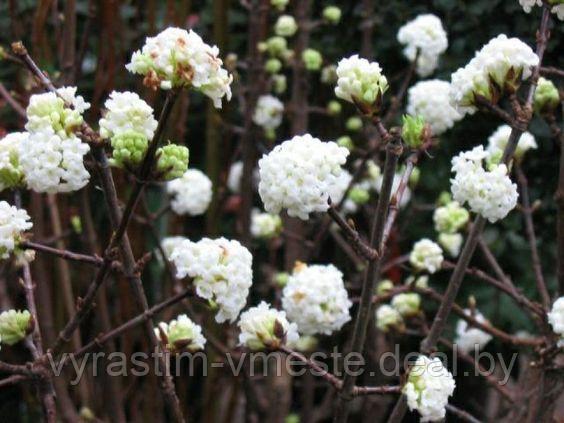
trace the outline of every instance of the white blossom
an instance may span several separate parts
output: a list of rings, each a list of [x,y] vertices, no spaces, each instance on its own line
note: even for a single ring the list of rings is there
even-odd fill
[[[175,248],[180,245],[184,241],[189,239],[183,236],[170,236],[162,239],[161,244],[163,251],[165,255],[165,259],[171,260],[171,255]]]
[[[275,349],[280,346],[286,344],[291,345],[299,340],[299,336],[296,324],[289,322],[284,311],[280,311],[273,308],[264,301],[257,306],[253,307],[242,313],[238,325],[241,331],[239,338],[239,344],[247,347],[252,350],[269,349]]]
[[[420,81],[408,90],[408,96],[407,113],[413,116],[420,116],[430,125],[433,135],[441,135],[447,130],[453,127],[454,124],[462,118],[461,114],[450,105],[450,83],[445,81],[437,80]]]
[[[109,97],[104,104],[106,109],[104,117],[99,120],[100,130],[100,135],[105,138],[111,138],[116,135],[121,135],[125,133],[132,132],[143,134],[148,140],[152,139],[158,123],[154,117],[152,108],[134,92],[122,92],[112,91]]]
[[[505,92],[508,85],[514,90],[519,85],[520,81],[528,79],[532,73],[532,68],[538,65],[539,59],[530,47],[517,38],[509,38],[504,34],[500,34],[485,45],[464,68],[461,68],[452,74],[450,96],[452,104],[461,112],[475,112],[475,96],[480,95],[492,101],[495,97],[493,90],[501,90],[501,93]]]
[[[23,232],[30,229],[34,225],[30,222],[30,218],[26,210],[12,206],[5,201],[0,201],[0,258],[7,259],[9,255],[17,246],[21,239],[22,233]]]
[[[452,159],[452,170],[456,175],[451,181],[451,190],[454,200],[462,204],[467,203],[472,211],[481,215],[492,223],[503,218],[516,206],[518,195],[516,186],[507,175],[507,167],[503,164],[490,166],[489,170],[484,169],[483,161],[489,155],[484,151],[483,146],[478,146],[472,150],[461,153]]]
[[[84,165],[84,156],[89,152],[89,145],[82,142],[79,138],[72,134],[62,138],[59,134],[54,133],[52,127],[46,127],[42,130],[32,132],[20,143],[19,154],[19,162],[29,188],[37,192],[45,192],[52,193],[77,191],[88,183],[90,176]]]
[[[453,376],[444,366],[438,357],[431,359],[421,354],[417,359],[415,363],[409,371],[408,380],[403,389],[403,392],[406,396],[409,409],[418,411],[421,417],[422,422],[442,420],[445,416],[449,397],[453,394],[455,387],[455,382]]]
[[[438,237],[438,241],[441,247],[453,258],[457,257],[460,253],[463,242],[463,236],[458,233],[440,233]]]
[[[561,0],[556,0],[548,3],[553,3],[551,9],[552,14],[556,14],[559,20],[564,20],[564,4],[558,4],[559,2],[562,3]],[[530,13],[533,7],[536,6],[542,7],[542,0],[519,0],[520,5],[521,5],[526,13]]]
[[[454,344],[461,350],[465,352],[471,352],[476,348],[481,349],[493,338],[489,333],[485,332],[478,328],[470,326],[466,320],[461,319],[457,322],[456,329],[456,337]],[[465,309],[464,312],[466,315],[471,316],[480,323],[484,324],[488,324],[488,322],[485,318],[479,311],[475,311],[473,315],[469,309]]]
[[[415,60],[419,51],[419,56],[417,64],[417,73],[423,77],[430,75],[435,70],[438,63],[438,57],[448,48],[448,41],[446,32],[443,27],[440,19],[436,16],[432,14],[424,14],[418,16],[413,20],[401,27],[397,35],[398,41],[406,46],[403,52],[406,57],[411,61]]]
[[[342,171],[341,166],[345,164],[349,151],[333,142],[323,142],[307,134],[301,136],[297,136],[277,146],[268,154],[263,156],[259,161],[259,193],[267,212],[278,214],[283,208],[287,209],[288,215],[307,220],[311,212],[325,212],[328,208],[329,191]]]
[[[279,215],[272,214],[268,213],[261,213],[258,209],[254,209],[251,215],[251,219],[250,232],[252,236],[256,238],[269,239],[278,235],[282,227],[282,220]]]
[[[291,274],[283,291],[282,305],[290,320],[297,323],[300,333],[307,335],[322,334],[329,335],[339,329],[351,319],[349,310],[352,305],[344,285],[342,272],[332,265],[307,265],[303,263],[298,263]]]
[[[360,58],[357,54],[350,57],[342,59],[338,64],[336,71],[338,79],[335,93],[337,97],[352,103],[356,101],[372,105],[379,101],[388,87],[387,79],[382,73],[382,69],[377,62],[370,62],[366,59]]]
[[[258,98],[253,116],[253,122],[257,125],[267,130],[274,130],[281,124],[283,115],[284,107],[283,103],[277,98],[271,95],[263,95]]]
[[[554,332],[560,336],[559,346],[564,346],[564,297],[559,297],[554,303],[551,310],[548,314],[548,321],[552,327]]]
[[[435,230],[438,232],[450,234],[457,232],[465,226],[469,220],[469,212],[456,201],[450,201],[449,203],[434,210],[433,219],[435,226]]]
[[[222,66],[223,62],[218,56],[219,52],[218,48],[204,43],[200,36],[191,30],[187,31],[180,28],[170,27],[153,37],[148,37],[142,49],[133,53],[131,61],[126,67],[132,73],[144,75],[144,84],[153,88],[170,89],[174,87],[190,87],[211,98],[216,108],[221,108],[223,96],[229,101],[232,95],[230,85],[233,78]]]
[[[284,37],[289,37],[293,36],[296,32],[298,28],[297,22],[293,16],[289,15],[282,15],[278,17],[278,18],[274,26],[274,31],[276,35]]]
[[[204,238],[198,242],[187,240],[180,243],[173,251],[170,258],[175,264],[177,278],[183,278],[188,276],[194,279],[197,295],[203,298],[215,302],[219,308],[215,320],[220,323],[228,320],[232,322],[236,319],[246,302],[249,290],[252,283],[252,254],[237,241],[220,238],[213,240],[208,238]]]
[[[0,140],[0,191],[10,188],[19,186],[22,183],[23,175],[19,162],[19,151],[22,141],[26,139],[29,135],[27,132],[13,132],[15,133],[10,133]]]
[[[504,150],[507,145],[512,130],[509,125],[502,125],[496,129],[496,130],[488,139],[488,144],[487,151],[491,157],[498,158],[500,159]],[[529,149],[535,149],[538,147],[534,136],[529,132],[525,130],[520,137],[514,155],[516,159],[521,159]]]
[[[419,294],[415,293],[401,293],[393,297],[391,305],[395,309],[399,312],[401,316],[405,317],[409,317],[417,315],[419,311],[421,304],[421,298]]]
[[[202,334],[202,328],[191,320],[185,313],[168,322],[160,322],[154,330],[157,337],[169,350],[176,351],[185,351],[194,352],[199,350],[203,350],[206,342],[205,338]]]
[[[169,195],[173,196],[171,203],[172,210],[177,214],[182,215],[187,214],[191,216],[197,216],[205,213],[212,199],[212,182],[204,173],[196,169],[188,169],[181,177],[167,182],[166,189]]]
[[[377,328],[383,332],[388,332],[392,328],[401,328],[403,325],[403,319],[399,311],[389,305],[385,304],[378,307],[376,311],[376,324]]]
[[[430,273],[434,273],[441,268],[444,259],[443,257],[442,250],[439,245],[428,239],[422,239],[417,242],[414,245],[409,258],[411,265],[414,266],[416,270],[424,270]]]

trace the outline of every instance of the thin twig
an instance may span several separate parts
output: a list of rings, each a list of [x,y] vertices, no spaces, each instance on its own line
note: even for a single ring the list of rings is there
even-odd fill
[[[67,250],[63,250],[30,241],[23,241],[20,245],[25,248],[49,254],[68,260],[80,262],[90,264],[96,266],[102,266],[104,261],[103,259],[97,256],[93,255],[89,255],[72,252]]]

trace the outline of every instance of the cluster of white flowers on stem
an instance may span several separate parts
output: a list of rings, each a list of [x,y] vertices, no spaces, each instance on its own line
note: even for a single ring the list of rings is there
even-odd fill
[[[388,304],[384,304],[379,307],[376,311],[376,324],[377,328],[383,332],[388,332],[392,329],[400,329],[404,327],[403,319],[401,315],[398,310]]]
[[[564,2],[561,0],[547,0],[551,8],[551,12],[557,15],[558,19],[564,21]],[[543,0],[519,0],[519,3],[523,8],[526,13],[530,13],[533,7],[536,6],[543,7]]]
[[[90,106],[81,96],[76,96],[76,87],[65,87],[57,90],[58,95],[52,92],[34,95],[30,98],[30,102],[26,110],[28,121],[25,127],[29,135],[22,138],[19,144],[19,163],[29,189],[39,192],[68,192],[75,191],[83,187],[88,183],[90,176],[83,163],[84,156],[89,150],[89,146],[81,141],[73,132],[83,123],[82,113]]]
[[[455,387],[455,382],[451,373],[445,368],[440,359],[436,357],[432,359],[421,354],[409,371],[408,380],[403,389],[403,392],[406,396],[409,409],[418,411],[421,417],[422,422],[442,420],[445,416],[449,397],[453,394]]]
[[[148,37],[142,49],[133,53],[131,61],[126,67],[131,73],[144,75],[144,84],[152,88],[169,89],[179,87],[189,87],[201,92],[212,99],[215,108],[221,108],[223,96],[229,101],[232,95],[230,85],[233,78],[222,66],[224,62],[218,57],[219,51],[217,47],[208,45],[195,32],[173,27],[169,27],[154,37]]]
[[[24,176],[19,164],[19,152],[21,143],[29,136],[27,132],[15,132],[6,135],[5,137],[0,140],[0,191],[10,188],[20,186],[24,181]]]
[[[424,77],[430,75],[436,68],[438,64],[438,58],[448,48],[448,41],[446,32],[443,27],[441,21],[437,16],[430,14],[424,14],[418,16],[413,20],[401,27],[397,35],[398,41],[406,46],[404,50],[404,55],[411,61],[415,60],[418,54],[417,65],[417,73]]]
[[[464,68],[461,68],[452,74],[450,96],[452,104],[461,112],[474,112],[476,108],[476,97],[481,96],[487,100],[495,103],[502,94],[515,92],[522,80],[528,79],[532,73],[532,68],[538,65],[539,58],[528,45],[516,38],[508,38],[505,34],[501,34],[487,43]]]
[[[554,332],[560,336],[559,346],[564,347],[564,297],[559,297],[554,303],[551,310],[548,314],[548,321],[551,325]]]
[[[461,350],[465,352],[473,351],[475,348],[480,349],[484,347],[492,338],[492,336],[482,330],[475,327],[471,327],[466,320],[461,319],[457,322],[456,329],[456,337],[454,344]],[[467,308],[464,312],[466,315],[471,316],[480,323],[487,324],[488,322],[482,314],[478,311],[473,312]]]
[[[456,201],[451,201],[443,206],[439,207],[434,211],[433,218],[435,226],[435,230],[442,233],[452,234],[457,232],[467,224],[469,220],[469,212]]]
[[[303,263],[297,263],[283,291],[282,305],[290,320],[297,323],[300,333],[307,335],[323,334],[328,335],[340,329],[351,318],[349,310],[352,305],[344,285],[342,272],[332,265],[307,265]]]
[[[197,216],[205,213],[212,199],[212,182],[204,173],[196,169],[189,169],[181,177],[168,182],[166,186],[167,192],[173,196],[171,203],[172,210],[179,215],[187,214],[191,216]]]
[[[266,130],[274,130],[281,124],[284,110],[284,105],[279,99],[271,95],[263,95],[258,98],[253,117],[253,122]]]
[[[103,118],[99,120],[100,131],[100,135],[105,138],[109,138],[131,132],[143,135],[146,139],[151,140],[157,127],[158,123],[154,117],[152,108],[134,92],[121,92],[113,91],[104,104],[106,109]]]
[[[382,69],[377,62],[370,62],[366,59],[360,58],[357,54],[350,57],[342,59],[338,64],[336,72],[338,78],[335,93],[337,97],[349,102],[357,104],[363,104],[369,107],[379,106],[383,95],[388,88],[388,83],[386,78],[382,73]]]
[[[213,240],[208,238],[204,238],[198,242],[187,240],[183,241],[176,246],[170,256],[176,268],[176,274],[178,278],[190,277],[194,279],[197,295],[216,304],[219,309],[215,318],[217,322],[223,322],[227,320],[233,322],[245,305],[250,287],[252,283],[252,254],[237,241],[220,238]]]
[[[267,212],[278,214],[282,209],[287,209],[288,215],[307,220],[310,213],[327,211],[328,207],[329,190],[339,176],[342,170],[341,166],[345,164],[349,151],[333,142],[323,142],[308,134],[297,136],[277,146],[268,154],[259,159],[259,193]]]
[[[507,167],[503,164],[491,165],[487,171],[484,167],[484,160],[488,158],[488,153],[484,151],[483,146],[477,146],[472,150],[461,153],[452,159],[452,170],[456,175],[451,181],[451,189],[453,198],[461,204],[467,203],[472,211],[481,215],[492,223],[503,218],[516,206],[518,195],[516,186],[507,175]]]
[[[296,324],[289,322],[284,311],[280,311],[273,308],[264,301],[257,306],[253,307],[242,313],[238,325],[241,331],[239,338],[239,343],[252,350],[271,349],[276,349],[285,344],[290,346],[296,342],[299,338]]]
[[[418,271],[426,271],[432,274],[441,268],[444,258],[440,246],[428,239],[422,239],[415,243],[409,257],[411,265]]]
[[[269,239],[279,235],[282,228],[282,220],[279,215],[267,213],[262,213],[257,209],[253,209],[251,216],[250,232],[253,237],[261,239]]]
[[[206,340],[202,333],[202,328],[196,324],[186,315],[182,314],[169,322],[160,322],[155,329],[155,334],[162,344],[170,351],[183,351],[194,352],[199,350],[203,350]]]
[[[34,225],[30,222],[30,218],[26,210],[12,206],[5,201],[0,201],[0,257],[5,259],[9,257],[9,255],[17,246],[21,239],[22,233],[23,232],[30,229]]]
[[[496,129],[496,130],[488,139],[488,144],[487,151],[489,155],[489,161],[496,163],[500,161],[501,157],[510,137],[512,130],[509,125],[502,125]],[[537,144],[535,138],[530,132],[526,131],[522,133],[515,151],[514,156],[517,160],[521,160],[526,152],[530,149],[537,149]]]
[[[0,339],[2,343],[9,345],[13,345],[22,340],[33,331],[34,323],[30,313],[28,310],[18,311],[13,309],[5,311],[0,314]]]
[[[462,118],[461,114],[450,104],[450,83],[445,81],[437,80],[419,81],[408,90],[408,98],[407,111],[410,115],[422,117],[426,123],[430,124],[433,135],[441,135],[447,130],[453,127],[454,123],[458,121]]]

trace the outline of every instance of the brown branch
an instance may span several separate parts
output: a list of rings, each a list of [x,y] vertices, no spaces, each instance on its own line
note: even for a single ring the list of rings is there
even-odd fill
[[[96,266],[102,266],[104,262],[103,258],[93,255],[89,255],[77,253],[66,250],[59,249],[38,243],[30,241],[23,241],[20,245],[24,248],[33,250],[53,255],[68,260],[89,264]]]
[[[451,404],[447,404],[446,406],[446,410],[450,413],[454,415],[461,420],[470,423],[481,423],[481,421],[472,416],[470,413],[459,408],[458,408]]]
[[[559,77],[564,78],[564,70],[554,67],[541,67],[540,70],[540,74],[546,76],[555,76]]]
[[[551,127],[554,127],[553,133],[560,149],[559,168],[558,183],[556,192],[554,196],[557,207],[557,258],[558,295],[564,295],[564,132],[555,122],[551,122]]]
[[[522,211],[525,222],[525,229],[531,252],[532,265],[534,271],[536,284],[544,309],[549,310],[551,302],[550,297],[542,271],[538,249],[536,236],[532,216],[532,209],[529,194],[528,181],[524,172],[519,163],[515,163],[515,167],[518,181],[520,187],[522,203]]]
[[[0,83],[0,95],[14,110],[21,118],[26,119],[27,117],[25,109],[17,102],[11,94],[1,82]]]
[[[484,97],[477,95],[475,98],[475,102],[478,108],[489,112],[499,118],[506,123],[511,126],[514,124],[514,118],[508,113],[500,107],[494,104],[490,101]]]

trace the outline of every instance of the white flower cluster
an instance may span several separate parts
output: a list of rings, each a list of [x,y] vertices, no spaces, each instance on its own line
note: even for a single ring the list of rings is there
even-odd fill
[[[564,297],[559,297],[554,303],[551,310],[548,314],[548,321],[551,325],[554,332],[560,336],[559,346],[564,347]]]
[[[203,350],[206,340],[202,333],[202,328],[196,324],[186,315],[182,314],[168,323],[164,322],[160,322],[154,330],[157,337],[169,350],[176,351],[185,351],[194,352],[199,350]]]
[[[420,271],[424,270],[432,274],[441,268],[444,258],[443,259],[442,248],[434,242],[428,239],[421,239],[414,245],[409,258],[411,264],[415,269]]]
[[[557,0],[550,2],[552,7],[551,10],[552,13],[557,15],[558,19],[564,21],[564,3],[560,0]],[[542,7],[542,0],[519,0],[519,3],[523,8],[526,13],[530,13],[533,7],[536,6]]]
[[[487,151],[493,161],[498,162],[501,158],[503,152],[508,142],[512,130],[509,125],[502,125],[496,129],[496,130],[488,139],[488,144]],[[525,131],[520,138],[514,155],[517,160],[522,159],[525,153],[530,149],[535,149],[538,147],[534,136],[529,132]]]
[[[403,328],[403,319],[401,315],[398,310],[388,304],[384,304],[379,307],[376,311],[376,324],[377,328],[383,332],[387,332],[394,328]]]
[[[105,138],[110,138],[130,132],[141,134],[149,140],[151,140],[157,127],[158,123],[154,117],[152,108],[134,92],[121,92],[113,91],[105,103],[106,112],[99,122],[100,130],[100,135]]]
[[[283,115],[284,107],[283,103],[277,98],[271,95],[263,95],[258,98],[255,110],[253,116],[253,122],[266,130],[274,130],[281,124]]]
[[[484,169],[483,161],[489,156],[482,146],[477,146],[473,150],[461,153],[452,159],[452,170],[456,175],[451,181],[451,191],[454,199],[461,204],[467,203],[472,211],[483,216],[492,223],[503,218],[516,206],[518,195],[516,186],[507,175],[507,167],[503,164],[490,166],[489,170]]]
[[[448,41],[446,32],[443,27],[440,19],[436,16],[432,14],[424,14],[418,16],[413,20],[401,27],[398,33],[397,38],[400,43],[406,45],[404,51],[404,55],[411,61],[415,60],[419,51],[419,56],[417,62],[417,72],[420,76],[425,77],[431,74],[437,68],[439,56],[448,48]]]
[[[283,291],[282,305],[290,320],[297,323],[300,333],[307,335],[323,334],[328,335],[338,330],[351,319],[349,310],[352,305],[344,285],[342,272],[332,265],[308,265],[301,263],[297,263]]]
[[[279,215],[267,213],[262,213],[257,209],[252,210],[251,218],[250,233],[254,238],[263,239],[269,239],[275,237],[280,233],[282,226],[282,220]]]
[[[407,113],[413,116],[418,116],[423,118],[425,122],[430,125],[433,135],[441,135],[447,130],[453,127],[454,123],[460,120],[462,116],[450,103],[450,82],[437,80],[421,81],[411,87],[408,92],[408,96]]]
[[[22,232],[30,229],[34,225],[30,222],[30,218],[26,210],[12,206],[5,201],[0,201],[0,258],[5,259],[9,257],[9,253],[13,251],[16,247],[21,238]]]
[[[382,69],[377,62],[370,62],[366,59],[360,58],[357,54],[350,57],[342,59],[338,64],[336,71],[338,79],[335,93],[337,97],[352,103],[359,102],[364,103],[371,106],[380,101],[382,96],[389,86],[386,78],[382,73]]]
[[[83,187],[88,183],[90,176],[83,163],[84,156],[89,150],[88,144],[84,143],[72,132],[82,124],[82,114],[89,106],[81,96],[76,96],[76,87],[65,87],[58,90],[60,97],[51,92],[32,96],[26,112],[28,119],[26,126],[29,136],[22,139],[19,148],[19,163],[29,188],[38,192],[68,192],[75,191]],[[68,107],[66,103],[71,104],[74,108]]]
[[[325,212],[328,208],[329,191],[342,171],[341,166],[345,164],[349,151],[333,142],[323,142],[307,134],[301,136],[296,136],[275,147],[269,154],[262,157],[259,161],[259,193],[267,212],[278,214],[283,208],[287,209],[288,215],[307,220],[311,212]]]
[[[232,322],[236,319],[245,304],[252,281],[252,254],[237,241],[220,238],[213,240],[208,238],[204,238],[198,242],[187,240],[180,243],[171,253],[170,258],[175,265],[178,278],[190,277],[194,279],[197,295],[203,298],[215,302],[219,309],[215,319],[220,323],[228,320]]]
[[[469,212],[456,201],[452,201],[447,204],[434,210],[433,218],[435,226],[435,230],[438,232],[450,234],[458,232],[461,229],[466,225],[469,219]]]
[[[453,376],[444,366],[438,357],[431,359],[421,354],[417,359],[415,363],[410,370],[407,382],[402,391],[406,396],[409,409],[418,411],[421,417],[422,422],[442,420],[445,416],[449,397],[453,394],[455,387],[455,382]]]
[[[161,244],[166,260],[171,260],[171,256],[174,249],[180,245],[184,241],[189,239],[183,236],[170,236],[162,239]]]
[[[174,197],[171,202],[172,210],[177,214],[182,215],[187,214],[191,216],[197,216],[205,213],[212,199],[212,182],[204,173],[196,169],[189,169],[184,173],[182,177],[169,181],[166,186],[167,192]]]
[[[133,53],[131,61],[126,67],[132,73],[144,75],[144,84],[153,88],[170,89],[176,87],[190,87],[211,98],[216,108],[221,108],[223,96],[229,101],[232,95],[230,85],[233,78],[222,66],[224,62],[218,57],[219,51],[216,46],[210,46],[203,41],[200,36],[191,30],[189,32],[181,28],[169,27],[154,37],[148,37],[142,49]]]
[[[284,311],[280,311],[273,308],[264,301],[257,306],[253,307],[242,313],[238,325],[241,331],[239,338],[239,344],[247,347],[252,350],[269,349],[275,349],[280,346],[286,344],[291,345],[296,342],[299,338],[296,324],[289,322]]]
[[[497,97],[493,90],[501,90],[500,95],[509,87],[513,90],[519,86],[521,80],[526,80],[531,76],[533,67],[538,65],[539,58],[528,45],[516,38],[509,38],[504,34],[500,34],[485,45],[464,68],[458,69],[451,77],[451,87],[450,96],[452,104],[461,112],[472,112],[476,111],[475,102],[475,96],[480,95],[491,101]]]
[[[21,143],[29,136],[27,132],[16,132],[5,135],[5,137],[0,140],[0,192],[8,188],[16,187],[22,183],[23,178],[23,174],[19,164],[19,152]]]
[[[454,344],[461,350],[465,352],[472,352],[475,348],[479,349],[483,348],[493,337],[489,334],[475,327],[469,327],[468,321],[461,319],[457,322],[456,331],[456,337]],[[474,317],[479,323],[488,324],[488,322],[485,318],[479,311],[475,311],[473,315],[469,308],[463,311],[466,315]]]

